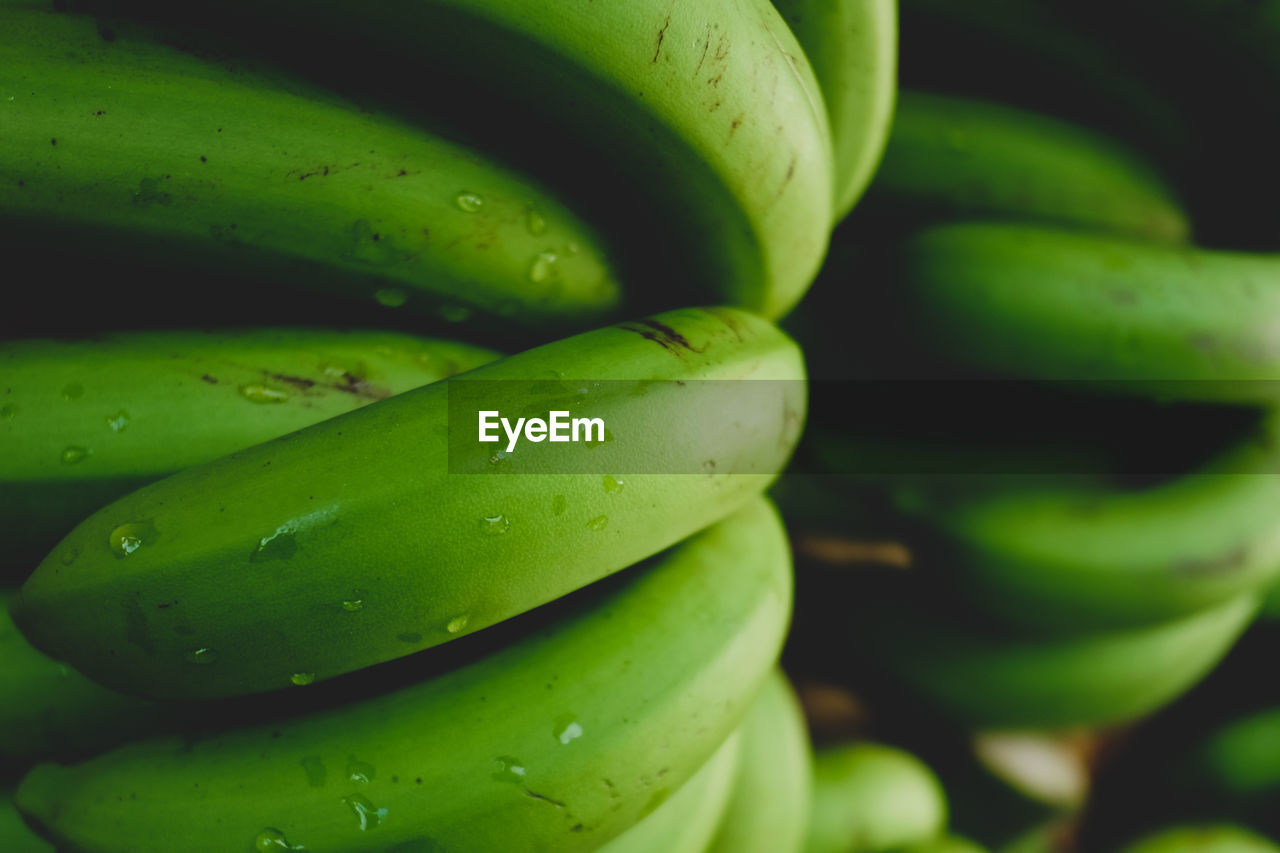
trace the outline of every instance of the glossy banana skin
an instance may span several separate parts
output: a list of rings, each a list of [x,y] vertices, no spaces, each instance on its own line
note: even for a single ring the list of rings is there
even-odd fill
[[[385,332],[281,328],[271,329],[106,334],[79,341],[37,339],[0,341],[0,374],[4,375],[0,420],[0,511],[6,520],[0,539],[0,551],[16,576],[24,578],[63,535],[93,511],[136,488],[170,474],[494,360],[497,352],[467,344]]]
[[[806,722],[797,696],[781,670],[775,669],[766,682],[740,730],[742,754],[726,809],[710,845],[703,848],[706,853],[798,853],[802,848],[807,830],[812,792],[812,754]]]
[[[955,722],[978,728],[1052,729],[1130,721],[1161,707],[1201,679],[1225,654],[1258,611],[1258,595],[1246,595],[1179,620],[1110,632],[1087,632],[1072,636],[1037,637],[996,629],[919,599],[880,600],[874,609],[859,607],[844,640],[884,676]]]
[[[270,831],[306,849],[365,853],[437,845],[445,849],[593,849],[642,819],[703,765],[742,721],[775,661],[788,623],[791,601],[791,569],[785,533],[773,508],[760,498],[656,560],[585,592],[547,627],[475,660],[402,688],[324,710],[202,736],[136,742],[72,768],[43,763],[26,776],[18,792],[19,807],[59,843],[70,848],[137,853],[199,849],[207,838],[227,839],[227,849],[253,851],[255,840]]]
[[[549,601],[657,552],[736,509],[766,488],[784,466],[802,427],[806,400],[803,362],[794,343],[768,322],[734,309],[686,309],[563,339],[171,476],[112,503],[80,524],[35,571],[12,606],[15,621],[36,646],[109,687],[153,697],[202,698],[258,692],[324,679],[451,640]],[[450,383],[496,381],[486,400],[504,415],[563,406],[603,419],[609,431],[603,446],[527,444],[505,457],[499,446],[460,437],[450,446],[449,431],[476,436],[476,409],[465,410],[451,428]],[[526,448],[550,448],[539,457]]]
[[[839,851],[885,851],[927,840],[940,834],[946,825],[947,811],[945,793],[933,772],[916,757],[895,747],[868,742],[847,744],[820,749],[815,753],[813,804],[805,853],[835,853]]]
[[[433,109],[441,95],[420,82],[446,77],[464,120],[475,123],[477,100],[509,118],[490,128],[486,144],[498,146],[554,183],[605,185],[599,215],[613,220],[610,237],[631,247],[620,251],[646,258],[645,290],[633,289],[643,310],[660,310],[695,300],[737,305],[775,319],[797,302],[821,264],[831,224],[832,153],[821,94],[804,53],[769,0],[713,0],[690,5],[647,0],[602,7],[580,0],[556,0],[533,5],[502,0],[395,0],[373,4],[336,0],[281,0],[175,4],[150,0],[82,0],[75,7],[220,28],[339,86],[357,83]],[[362,56],[372,44],[386,73],[369,73],[364,60],[346,61],[346,55]]]
[[[1191,226],[1169,184],[1134,153],[1103,135],[1059,119],[989,101],[907,90],[900,93],[885,155],[866,200],[867,224],[885,217],[916,223],[964,218],[1021,219],[1127,235],[1148,240],[1174,243],[1186,241]]]
[[[166,45],[158,32],[124,23],[101,24],[88,16],[0,7],[0,89],[6,101],[5,144],[0,156],[0,216],[8,252],[74,252],[111,259],[136,258],[198,272],[207,269],[343,294],[412,311],[500,324],[521,323],[576,330],[603,322],[617,309],[620,293],[602,238],[544,187],[469,149],[398,118],[365,109],[259,62],[218,54],[199,42],[192,51]],[[164,298],[144,289],[139,296],[125,290],[120,299],[137,301],[141,316],[157,313]],[[73,288],[64,299],[73,306],[80,299]]]
[[[651,814],[619,836],[599,848],[600,853],[650,853],[661,850],[665,853],[704,853],[727,804],[741,757],[741,730],[735,732],[707,763]]]
[[[831,133],[834,156],[835,222],[844,219],[862,195],[881,161],[894,114],[897,75],[898,27],[896,0],[774,0],[774,4],[786,21],[808,57],[823,93]]]
[[[907,319],[935,355],[936,365],[960,365],[998,376],[1070,381],[1173,400],[1271,404],[1280,396],[1280,349],[1275,346],[1273,329],[1280,320],[1280,257],[1173,247],[1035,225],[994,223],[960,223],[925,229],[895,247],[886,273],[904,293]]]

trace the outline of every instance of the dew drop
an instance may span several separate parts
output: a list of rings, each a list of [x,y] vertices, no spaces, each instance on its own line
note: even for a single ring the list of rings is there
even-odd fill
[[[408,301],[408,294],[403,290],[395,288],[382,288],[375,291],[374,296],[375,301],[384,307],[397,308],[402,306]]]
[[[315,673],[309,672],[297,672],[290,675],[290,682],[296,686],[306,686],[312,684],[315,680]]]
[[[605,475],[603,479],[604,492],[612,494],[618,493],[623,490],[625,484],[622,479],[611,475]]]
[[[308,756],[303,758],[299,762],[307,776],[308,784],[311,787],[323,787],[326,782],[327,770],[320,756]]]
[[[601,515],[590,520],[587,524],[588,528],[593,531],[602,531],[608,526],[608,517],[605,515]]]
[[[215,650],[207,647],[203,647],[188,652],[183,656],[187,661],[194,664],[207,665],[216,662],[217,658],[217,654]]]
[[[464,212],[469,213],[478,213],[482,208],[484,203],[482,198],[476,194],[468,192],[464,192],[458,194],[455,198],[455,202],[458,208]]]
[[[297,547],[296,537],[290,525],[283,525],[269,536],[261,538],[249,556],[250,562],[263,562],[273,560],[289,559],[296,553]]]
[[[558,259],[556,253],[544,251],[538,254],[530,265],[529,272],[529,279],[535,283],[542,283],[546,281],[552,276],[556,269],[555,265]]]
[[[545,220],[536,210],[530,209],[528,213],[527,222],[528,229],[531,234],[537,236],[543,234],[546,230],[547,225]]]
[[[255,838],[255,850],[261,853],[278,853],[278,851],[296,851],[300,853],[305,853],[306,849],[304,845],[291,845],[282,831],[271,826],[262,830]]]
[[[62,451],[61,460],[63,464],[75,464],[80,462],[92,452],[90,449],[79,446],[68,446]]]
[[[501,514],[491,516],[487,516],[481,519],[481,529],[488,535],[495,536],[507,533],[510,527],[510,520]]]
[[[363,606],[363,599],[351,599],[342,601],[342,609],[347,612],[356,612],[362,610]]]
[[[287,401],[289,396],[285,391],[258,384],[246,384],[239,387],[239,393],[251,402],[261,404],[277,404]]]
[[[470,308],[464,305],[450,303],[440,306],[437,312],[440,317],[447,322],[452,323],[460,323],[465,321],[470,318],[472,312]]]
[[[554,515],[559,516],[563,514],[567,508],[567,499],[565,495],[561,494],[555,494],[552,499],[552,511]]]
[[[71,565],[78,557],[80,552],[78,548],[66,548],[61,555],[61,561],[63,565]]]
[[[9,420],[13,419],[16,415],[18,411],[18,407],[13,404],[7,404],[0,407],[0,419]]]
[[[82,384],[74,382],[66,385],[62,388],[61,393],[64,399],[69,401],[78,399],[82,397],[84,393],[84,388]]]
[[[376,829],[388,815],[388,808],[377,808],[368,798],[361,794],[353,794],[342,798],[342,802],[349,807],[358,819],[360,831]]]
[[[132,554],[144,545],[152,544],[158,537],[158,532],[151,521],[141,521],[122,524],[111,531],[108,537],[108,544],[112,551],[119,557],[123,558]]]
[[[525,781],[526,769],[520,759],[510,756],[500,756],[495,759],[498,766],[491,776],[494,780],[514,784],[521,784]]]
[[[368,784],[376,777],[376,768],[371,764],[358,760],[353,756],[349,756],[346,770],[348,781],[364,784]]]
[[[106,422],[113,432],[119,433],[126,429],[130,421],[130,416],[126,411],[120,410],[115,414],[106,418]]]
[[[451,634],[456,634],[464,630],[469,622],[470,614],[462,614],[455,617],[448,622],[445,627],[447,632]]]
[[[552,735],[562,744],[566,745],[572,741],[582,736],[584,730],[573,714],[564,714],[557,717],[553,725]]]

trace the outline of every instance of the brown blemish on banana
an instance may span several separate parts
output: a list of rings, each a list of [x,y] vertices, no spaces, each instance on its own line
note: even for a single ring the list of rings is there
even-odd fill
[[[669,14],[665,20],[663,25],[658,32],[655,52],[651,61],[653,64],[657,64],[660,55],[664,38],[671,21]]]

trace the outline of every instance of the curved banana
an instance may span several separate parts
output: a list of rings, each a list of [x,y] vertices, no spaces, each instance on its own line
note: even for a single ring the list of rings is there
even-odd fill
[[[1127,721],[1156,710],[1196,683],[1225,654],[1258,611],[1258,595],[1247,595],[1178,620],[1137,628],[1064,637],[1028,637],[978,624],[972,615],[949,612],[942,606],[917,599],[884,599],[854,607],[848,628],[841,631],[850,647],[887,678],[928,702],[931,708],[969,727],[1052,729]]]
[[[895,247],[886,273],[902,291],[909,323],[940,365],[957,365],[1006,377],[1069,381],[1172,400],[1272,404],[1280,397],[1280,351],[1274,330],[1280,325],[1280,257],[1167,246],[1036,225],[995,223],[961,223],[925,229]]]
[[[1216,815],[1247,819],[1250,824],[1273,832],[1280,831],[1280,822],[1275,819],[1274,803],[1280,788],[1280,708],[1272,707],[1238,716],[1220,725],[1178,758],[1174,770],[1169,775],[1179,793],[1201,805],[1208,804]]]
[[[945,792],[931,769],[912,754],[894,747],[868,741],[818,749],[814,758],[813,800],[805,852],[811,853],[880,853],[935,837],[944,830],[947,817]]]
[[[742,754],[727,806],[711,844],[702,848],[705,853],[800,853],[807,831],[812,785],[812,755],[806,722],[798,699],[783,671],[775,668],[741,727]]]
[[[109,687],[154,697],[202,698],[240,694],[310,683],[452,640],[546,602],[649,556],[725,515],[764,490],[784,466],[802,427],[806,393],[802,358],[795,344],[768,322],[734,309],[686,309],[570,337],[389,399],[171,476],[107,505],[72,531],[27,581],[12,608],[15,621],[36,646]],[[596,444],[479,443],[477,412],[488,410],[512,418],[561,410],[602,420],[605,433]]]
[[[601,237],[548,190],[465,147],[392,116],[369,112],[314,86],[235,56],[220,56],[205,43],[189,51],[162,44],[154,31],[122,24],[102,25],[86,16],[0,7],[0,100],[5,106],[5,143],[0,153],[0,219],[6,251],[65,253],[177,267],[335,290],[368,302],[496,325],[513,322],[577,329],[604,321],[617,310],[621,293]],[[126,290],[102,301],[130,306],[129,316],[153,313],[163,297]],[[92,287],[55,290],[64,307],[97,299]],[[239,314],[252,316],[256,307],[236,299]],[[13,323],[39,319],[34,312],[7,318]]]
[[[1047,116],[988,101],[905,90],[899,94],[888,146],[864,204],[868,219],[915,223],[962,218],[999,218],[1026,219],[1106,231],[1160,242],[1185,242],[1190,228],[1187,216],[1164,179],[1127,148],[1091,130]]]
[[[461,343],[385,332],[281,328],[206,332],[157,332],[101,335],[89,340],[0,340],[0,373],[5,377],[0,414],[0,512],[6,520],[0,538],[4,562],[27,573],[76,523],[103,505],[148,482],[393,395],[478,366],[499,357],[494,351]]]
[[[822,91],[830,125],[834,158],[835,222],[843,220],[862,195],[881,161],[894,113],[897,75],[898,33],[896,0],[774,0],[774,4],[792,30],[808,58]]]
[[[52,660],[32,648],[13,625],[7,614],[9,591],[0,591],[0,765],[20,766],[34,759],[71,759],[96,752],[133,737],[156,733],[164,716],[161,706],[104,689],[66,666]],[[11,849],[0,843],[0,849]]]
[[[646,0],[603,6],[572,0],[549,0],[533,6],[508,0],[400,0],[371,4],[340,0],[242,0],[178,4],[154,0],[78,0],[77,7],[216,28],[337,86],[362,88],[435,110],[451,99],[462,123],[486,126],[488,144],[502,144],[508,155],[561,186],[593,184],[596,213],[623,254],[644,263],[644,281],[665,283],[640,299],[643,310],[661,310],[698,300],[739,305],[771,318],[781,316],[799,299],[822,263],[832,222],[832,152],[821,94],[805,54],[769,0],[712,0],[691,4]],[[449,87],[423,87],[422,80],[448,79]]]
[[[1269,414],[1260,430],[1196,470],[1152,485],[1120,485],[1090,476],[1039,477],[1020,475],[978,478],[909,478],[890,488],[896,508],[930,528],[929,559],[982,610],[1034,628],[1078,630],[1138,625],[1183,617],[1273,584],[1280,570],[1280,452],[1280,413]]]
[[[1280,847],[1271,840],[1243,827],[1230,824],[1215,824],[1195,826],[1180,826],[1157,831],[1125,847],[1121,853],[1280,853]]]
[[[593,849],[636,823],[697,771],[741,723],[779,653],[791,610],[791,569],[785,534],[776,512],[760,498],[650,564],[637,567],[572,599],[549,626],[505,644],[497,651],[424,679],[408,670],[408,686],[334,707],[202,736],[138,741],[71,768],[42,763],[26,776],[17,792],[19,808],[60,844],[108,853],[159,853],[199,849],[211,837],[245,848],[342,851],[439,848],[454,850]]]
[[[733,787],[735,772],[741,759],[741,737],[738,729],[708,762],[650,815],[598,849],[602,853],[703,853],[723,814]]]

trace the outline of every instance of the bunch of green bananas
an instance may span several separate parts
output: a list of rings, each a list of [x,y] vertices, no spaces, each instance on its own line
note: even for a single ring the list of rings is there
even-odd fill
[[[0,248],[42,260],[41,284],[0,323],[0,546],[6,613],[0,634],[4,850],[161,851],[426,851],[431,850],[800,851],[808,830],[812,758],[802,709],[776,664],[791,617],[792,571],[786,531],[764,493],[787,463],[804,426],[807,398],[802,352],[774,323],[798,302],[822,263],[832,228],[864,191],[886,139],[894,92],[895,4],[728,1],[682,6],[647,0],[607,9],[576,1],[425,0],[171,4],[107,0],[0,0]],[[562,409],[600,419],[602,432],[585,445],[536,453],[469,441],[468,393],[525,418]]]

